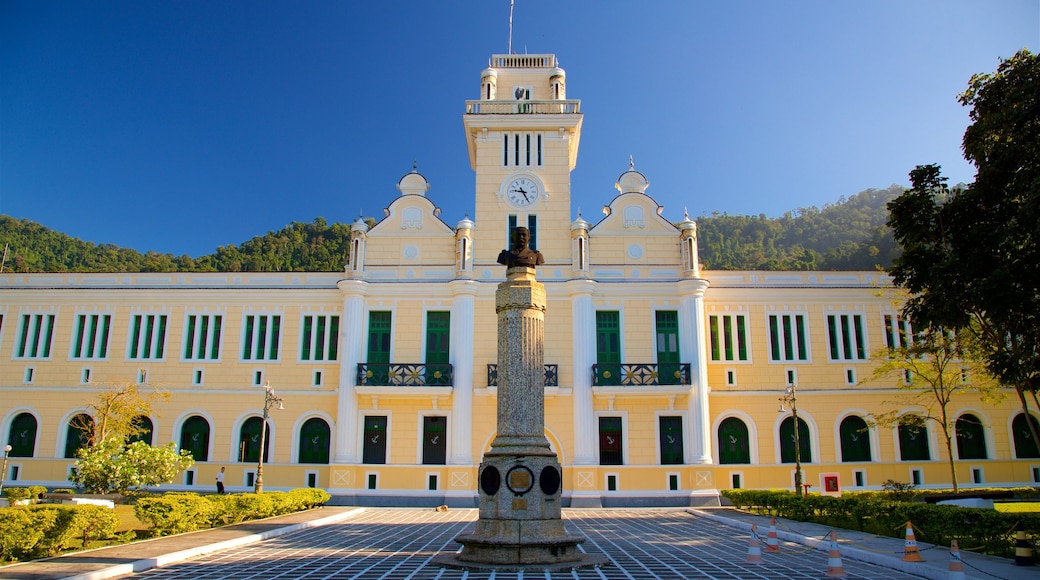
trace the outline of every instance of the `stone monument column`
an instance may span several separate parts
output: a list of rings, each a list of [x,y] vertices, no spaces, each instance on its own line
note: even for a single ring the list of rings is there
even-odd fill
[[[496,309],[498,316],[498,369],[497,434],[479,468],[479,518],[472,533],[462,534],[455,539],[464,546],[460,552],[439,557],[437,562],[450,567],[515,569],[526,568],[571,568],[601,565],[604,559],[579,552],[577,546],[584,538],[566,531],[561,517],[562,469],[544,434],[544,317],[546,298],[544,286],[536,281],[534,267],[511,265],[506,272],[507,280],[499,285],[496,295]]]

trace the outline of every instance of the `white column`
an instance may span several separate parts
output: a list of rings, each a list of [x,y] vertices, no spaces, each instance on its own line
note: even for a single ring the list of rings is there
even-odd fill
[[[357,378],[357,366],[362,361],[365,323],[364,318],[365,307],[364,298],[367,291],[367,282],[356,280],[342,280],[337,284],[343,296],[343,318],[340,330],[341,347],[340,352],[340,375],[336,423],[336,439],[334,463],[360,464],[360,456],[357,438],[359,417],[357,396],[355,390]]]
[[[450,285],[453,296],[451,311],[451,363],[453,367],[453,396],[451,430],[451,442],[449,464],[456,465],[472,465],[472,419],[473,375],[474,356],[475,298],[478,283],[473,281],[455,280]]]
[[[595,465],[599,462],[596,454],[597,446],[596,431],[594,421],[592,383],[592,366],[596,360],[596,343],[595,310],[592,297],[596,282],[585,280],[573,280],[566,283],[572,298],[572,340],[573,344],[572,361],[573,402],[574,408],[574,437],[575,447],[572,465]]]
[[[685,456],[690,464],[708,464],[712,463],[707,374],[707,347],[705,337],[704,292],[708,286],[708,281],[701,279],[680,282],[680,313],[679,338],[682,361],[689,361],[691,366],[691,390],[689,398],[689,408],[690,432],[686,440]]]

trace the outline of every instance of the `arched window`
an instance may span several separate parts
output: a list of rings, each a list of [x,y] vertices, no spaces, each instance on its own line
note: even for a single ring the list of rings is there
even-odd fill
[[[955,424],[958,458],[962,460],[973,459],[986,459],[987,455],[984,431],[981,421],[975,416],[971,414],[965,414],[958,418]]]
[[[859,462],[872,460],[869,438],[869,429],[865,420],[857,416],[850,416],[843,419],[839,427],[842,459],[843,462]]]
[[[749,432],[746,425],[741,419],[730,417],[723,420],[718,426],[718,444],[720,464],[750,464]]]
[[[330,428],[327,422],[320,418],[310,418],[302,425],[300,431],[298,458],[299,463],[318,464],[328,464],[330,455]]]
[[[1024,413],[1020,413],[1012,420],[1012,427],[1015,450],[1015,456],[1018,458],[1040,458],[1040,450],[1033,438]],[[1040,426],[1035,417],[1030,416],[1029,419],[1039,432]]]
[[[914,420],[901,421],[898,425],[898,434],[900,454],[901,461],[926,461],[930,460],[930,451],[927,428],[924,424]]]
[[[154,429],[153,424],[150,418],[144,415],[140,415],[134,419],[134,425],[139,431],[135,434],[127,438],[127,443],[132,443],[138,441],[142,441],[148,445],[152,445],[153,441],[153,433]]]
[[[786,417],[781,424],[779,431],[782,463],[796,463],[794,428],[794,422],[793,417]],[[799,458],[802,463],[811,462],[811,444],[809,428],[805,421],[799,418]]]
[[[207,420],[200,416],[196,415],[185,420],[181,428],[180,449],[189,451],[196,462],[208,461],[210,426]]]
[[[70,420],[67,428],[64,458],[76,458],[78,450],[86,446],[89,442],[94,423],[92,417],[84,413],[75,416]]]
[[[33,457],[37,431],[37,422],[34,416],[29,413],[21,413],[14,418],[11,424],[8,439],[8,444],[11,445],[10,457]]]
[[[239,447],[239,461],[249,463],[259,462],[261,425],[262,421],[261,417],[251,417],[244,422],[240,430]],[[264,462],[267,462],[269,457],[269,450],[271,445],[270,428],[268,424],[265,436]]]

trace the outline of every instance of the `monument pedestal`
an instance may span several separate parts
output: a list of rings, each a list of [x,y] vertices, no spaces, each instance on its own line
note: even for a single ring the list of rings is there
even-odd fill
[[[472,532],[455,538],[464,547],[459,553],[438,556],[434,561],[448,567],[482,569],[559,569],[600,566],[607,558],[583,553],[578,548],[584,537],[566,532],[561,515],[562,469],[544,434],[544,314],[546,301],[544,286],[536,281],[534,268],[512,267],[507,270],[507,280],[499,285],[496,295],[496,308],[498,315],[498,380],[497,435],[479,468],[479,519]]]

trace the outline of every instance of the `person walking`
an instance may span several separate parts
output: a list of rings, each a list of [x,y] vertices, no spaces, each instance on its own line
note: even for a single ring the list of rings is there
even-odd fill
[[[224,494],[225,492],[224,481],[225,467],[221,467],[220,471],[216,474],[216,485],[218,494]]]

